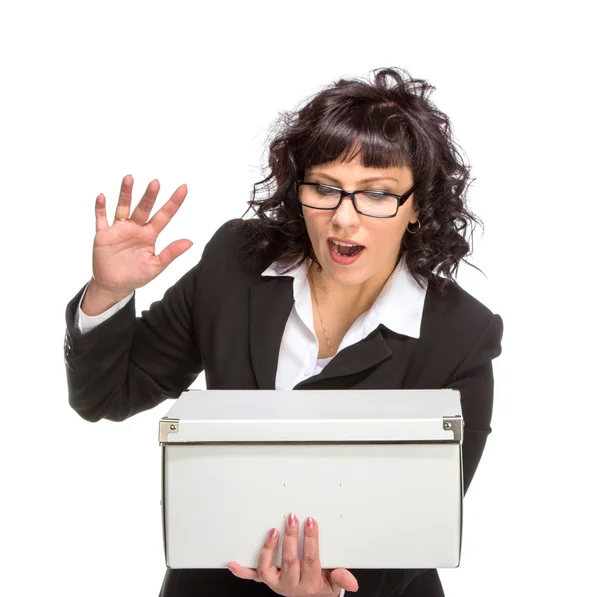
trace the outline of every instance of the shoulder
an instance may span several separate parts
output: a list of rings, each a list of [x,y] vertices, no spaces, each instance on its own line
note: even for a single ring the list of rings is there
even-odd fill
[[[501,317],[459,285],[456,281],[452,280],[446,286],[444,293],[429,287],[425,299],[421,332],[421,336],[425,342],[445,346],[449,350],[461,354],[468,352],[477,344],[484,343],[494,347],[493,352],[499,353],[501,340],[503,332],[503,322]]]
[[[455,280],[448,280],[443,291],[439,289],[441,278],[437,277],[437,285],[429,284],[427,290],[424,306],[424,313],[430,320],[447,324],[462,322],[470,322],[477,327],[487,322],[494,314],[487,306],[467,291]]]
[[[237,248],[241,248],[244,243],[248,241],[252,234],[252,221],[239,218],[227,221],[219,227],[208,242],[206,246],[205,250],[224,250],[229,251]]]
[[[196,271],[198,275],[208,276],[212,279],[237,278],[249,276],[253,278],[260,275],[269,265],[265,256],[250,254],[251,240],[255,232],[255,222],[251,220],[244,220],[240,218],[230,220],[221,225],[205,245],[200,261],[196,266]]]

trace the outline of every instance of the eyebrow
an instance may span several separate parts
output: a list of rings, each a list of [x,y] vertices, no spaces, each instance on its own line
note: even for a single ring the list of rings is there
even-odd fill
[[[397,183],[400,182],[396,179],[391,177],[371,177],[357,181],[358,186],[359,185],[370,182],[386,180],[390,180]],[[318,176],[326,178],[338,184],[341,184],[338,180],[331,176],[325,173],[319,172],[314,172],[307,175],[310,176]]]

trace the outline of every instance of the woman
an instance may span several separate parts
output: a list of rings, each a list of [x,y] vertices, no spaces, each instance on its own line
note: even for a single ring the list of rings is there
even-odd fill
[[[188,189],[182,184],[163,207],[148,219],[160,188],[153,180],[131,214],[133,178],[127,175],[123,180],[114,222],[109,226],[104,195],[97,196],[92,280],[68,303],[65,351],[70,404],[85,420],[121,420],[179,395],[204,371],[208,389],[265,389],[454,388],[460,390],[465,427],[463,450],[465,492],[469,486],[490,432],[493,390],[492,360],[501,353],[502,319],[462,289],[452,276],[470,249],[465,232],[476,220],[463,203],[470,172],[456,152],[448,119],[426,97],[432,87],[395,69],[379,69],[373,81],[341,80],[319,93],[295,114],[285,115],[270,146],[270,175],[259,183],[266,195],[249,201],[257,218],[227,222],[206,245],[200,262],[136,319],[133,292],[148,283],[191,246],[190,240],[176,240],[155,256],[155,240],[184,201]],[[290,514],[284,538],[267,534],[256,571],[231,562],[228,570],[167,570],[161,593],[162,597],[274,595],[335,597],[349,590],[368,597],[413,596],[443,596],[437,570],[321,570],[318,559],[318,524],[312,518],[305,521],[304,553],[315,556],[298,562],[298,519]],[[270,564],[278,541],[283,540],[284,562],[281,572]]]

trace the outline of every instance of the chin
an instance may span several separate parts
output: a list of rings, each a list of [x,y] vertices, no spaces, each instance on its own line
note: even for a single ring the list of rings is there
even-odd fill
[[[342,285],[351,286],[359,284],[365,281],[370,277],[364,267],[356,268],[358,267],[338,265],[330,262],[323,269],[323,275],[332,280]]]

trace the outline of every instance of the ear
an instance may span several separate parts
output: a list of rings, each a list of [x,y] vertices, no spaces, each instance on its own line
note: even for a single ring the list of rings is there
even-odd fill
[[[419,214],[419,210],[415,207],[414,207],[411,213],[409,220],[409,222],[413,224],[417,223],[417,221]]]
[[[409,223],[413,224],[417,223],[417,221],[420,211],[418,207],[414,198],[414,194],[411,194],[410,198],[409,199],[409,203],[411,210],[409,218]]]

